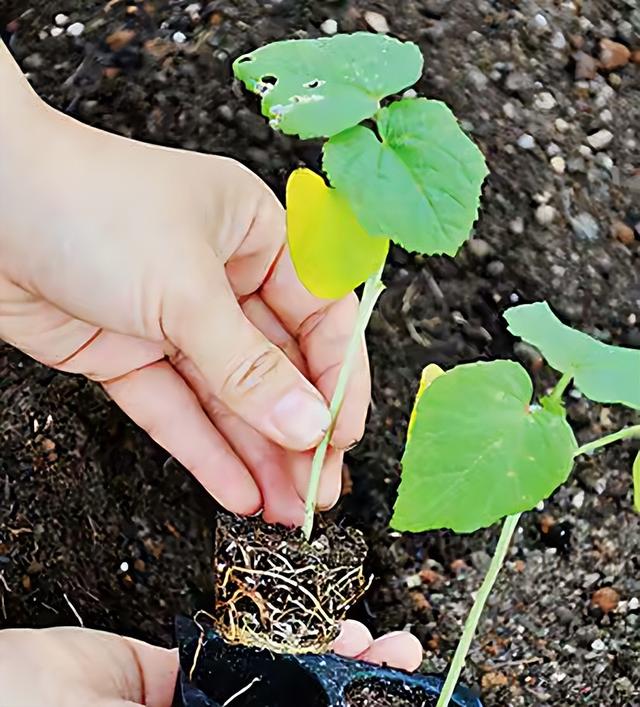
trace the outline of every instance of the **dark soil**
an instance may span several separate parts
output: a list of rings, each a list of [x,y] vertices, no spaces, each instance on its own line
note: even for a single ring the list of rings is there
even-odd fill
[[[640,347],[640,207],[640,73],[637,63],[577,80],[576,73],[604,36],[640,50],[640,4],[635,0],[522,0],[302,1],[217,0],[190,14],[185,1],[46,0],[27,2],[0,0],[0,26],[12,30],[11,45],[39,93],[54,105],[91,124],[144,140],[236,157],[255,170],[281,195],[288,171],[300,164],[318,166],[319,146],[273,134],[256,112],[256,100],[233,87],[230,59],[272,39],[320,35],[323,20],[335,17],[343,31],[366,28],[364,10],[384,13],[395,36],[419,42],[427,61],[419,92],[448,101],[487,155],[491,169],[476,238],[457,258],[416,258],[394,249],[385,277],[388,286],[369,332],[375,387],[369,435],[351,457],[354,490],[343,508],[368,535],[377,582],[359,612],[375,632],[408,627],[424,642],[427,671],[444,669],[495,541],[495,529],[459,538],[442,532],[402,537],[387,530],[406,424],[420,369],[431,361],[447,366],[479,358],[516,356],[537,370],[536,352],[510,339],[500,315],[509,304],[547,298],[564,320],[608,342]],[[206,604],[211,588],[209,529],[214,508],[193,482],[114,408],[94,384],[47,370],[5,346],[0,353],[0,626],[41,626],[77,622],[76,611],[87,625],[129,633],[162,643],[171,643],[173,615]],[[632,510],[630,472],[633,444],[624,444],[580,462],[571,482],[538,512],[527,513],[473,648],[464,680],[482,690],[486,705],[581,705],[615,707],[640,706],[640,519]],[[572,391],[570,414],[581,441],[631,422],[633,416],[618,409],[592,405]],[[62,12],[86,25],[82,37],[51,36],[54,15]],[[591,601],[595,590],[611,586],[619,595],[618,606],[607,614]],[[604,128],[613,135],[604,151],[589,150],[587,137]],[[545,368],[535,375],[540,392],[550,384],[553,375]],[[569,534],[548,533],[554,521],[566,524]],[[538,207],[546,202],[554,208],[550,224]],[[125,27],[135,32],[127,43],[116,33]]]
[[[339,634],[339,622],[345,619],[348,610],[361,598],[369,583],[363,567],[368,553],[366,543],[361,532],[354,528],[344,528],[334,523],[319,523],[309,543],[301,531],[264,523],[260,518],[240,518],[221,512],[217,518],[214,549],[214,595],[216,626],[219,633],[232,643],[268,649],[283,653],[325,653]]]
[[[394,689],[384,682],[368,681],[362,684],[356,683],[349,688],[346,695],[347,707],[435,707],[437,699],[412,689],[398,687]]]

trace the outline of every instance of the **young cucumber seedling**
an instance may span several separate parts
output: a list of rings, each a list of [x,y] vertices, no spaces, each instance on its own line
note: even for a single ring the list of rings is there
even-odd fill
[[[292,261],[303,284],[320,298],[339,298],[364,282],[357,321],[330,406],[334,422],[340,410],[353,364],[374,307],[383,289],[381,277],[390,241],[423,254],[455,254],[470,234],[478,210],[481,187],[487,172],[483,155],[461,129],[446,104],[423,98],[408,98],[381,105],[381,100],[414,84],[422,72],[422,56],[415,45],[379,35],[359,33],[326,39],[281,41],[239,58],[234,65],[235,76],[262,98],[262,111],[275,129],[304,138],[324,138],[323,167],[327,179],[305,168],[292,172],[287,185],[287,232]],[[409,426],[401,483],[391,525],[397,530],[418,532],[441,527],[468,533],[506,518],[493,560],[468,618],[437,707],[446,707],[451,699],[484,606],[505,557],[521,513],[536,506],[568,478],[575,458],[612,442],[640,434],[640,424],[579,447],[567,421],[562,396],[571,381],[591,400],[640,408],[640,351],[608,346],[563,325],[544,302],[512,308],[505,314],[511,332],[533,345],[562,376],[553,393],[532,405],[533,385],[524,368],[509,360],[461,365],[446,373],[434,365],[425,369]],[[320,474],[333,430],[329,429],[314,456],[306,504],[305,535],[311,536]],[[640,455],[633,469],[640,490]]]
[[[358,318],[330,406],[334,423],[342,405],[349,376],[375,304],[383,289],[381,277],[390,241],[426,255],[441,253],[454,255],[468,237],[477,216],[481,187],[488,170],[481,152],[460,128],[456,119],[445,103],[423,98],[396,100],[381,108],[381,100],[414,84],[422,74],[423,58],[416,45],[381,35],[358,33],[315,40],[293,40],[274,43],[237,59],[233,66],[236,76],[262,99],[262,111],[275,129],[304,138],[326,138],[323,148],[323,168],[329,183],[308,168],[292,172],[287,185],[287,235],[292,260],[300,279],[315,296],[338,299],[365,282]],[[305,534],[309,539],[313,525],[320,474],[333,431],[332,425],[314,455],[306,504]]]

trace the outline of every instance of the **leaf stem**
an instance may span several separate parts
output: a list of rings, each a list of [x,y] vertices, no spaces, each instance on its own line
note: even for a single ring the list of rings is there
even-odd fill
[[[573,371],[568,371],[563,374],[552,392],[549,397],[549,401],[560,403],[562,402],[562,398],[566,390],[574,376]]]
[[[507,552],[521,515],[521,513],[506,517],[496,548],[487,573],[477,594],[474,603],[465,623],[462,635],[457,647],[436,707],[448,707],[463,669],[468,652],[478,626],[481,615],[504,562]]]
[[[330,405],[331,423],[324,437],[316,450],[313,458],[305,506],[305,521],[303,527],[305,538],[310,539],[313,527],[317,496],[324,462],[329,444],[335,428],[336,421],[344,400],[351,372],[358,352],[363,343],[364,334],[376,303],[384,288],[381,278],[384,266],[384,261],[377,272],[370,276],[365,284],[357,315],[356,323],[347,347],[344,360],[338,376],[336,387]]]
[[[584,445],[578,448],[574,455],[574,457],[585,454],[588,454],[602,447],[621,440],[633,437],[640,437],[640,425],[636,425],[634,426],[628,427],[611,434],[598,439]]]

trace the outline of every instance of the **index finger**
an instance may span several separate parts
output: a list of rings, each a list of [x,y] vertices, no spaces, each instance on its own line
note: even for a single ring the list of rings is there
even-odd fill
[[[353,293],[339,300],[325,300],[314,296],[306,289],[297,276],[287,247],[285,247],[276,261],[261,290],[261,296],[287,329],[298,341],[300,349],[306,359],[311,381],[328,401],[332,397],[347,347],[355,327],[358,307],[358,298]],[[363,435],[371,392],[369,365],[364,339],[353,367],[344,402],[339,415],[332,442],[338,448],[347,448],[358,442]]]

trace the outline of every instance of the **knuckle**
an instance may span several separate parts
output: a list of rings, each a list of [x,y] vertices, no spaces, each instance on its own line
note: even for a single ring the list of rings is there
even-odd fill
[[[238,398],[245,398],[249,396],[260,386],[277,376],[283,365],[283,355],[280,350],[273,346],[249,353],[231,364],[227,373],[224,377],[221,392],[221,396],[223,400],[229,397]]]

